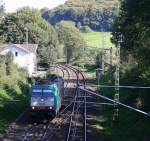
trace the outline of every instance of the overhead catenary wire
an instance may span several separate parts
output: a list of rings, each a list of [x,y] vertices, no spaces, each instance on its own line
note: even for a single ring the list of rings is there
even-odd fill
[[[94,97],[94,95],[103,99],[114,103],[119,105],[123,107],[134,111],[144,115],[150,117],[150,113],[140,110],[136,108],[130,106],[122,103],[118,101],[116,101],[112,99],[102,95],[94,92],[90,90],[86,89],[85,89],[82,87],[78,88],[84,91],[93,95]]]
[[[150,89],[150,87],[142,86],[121,86],[120,84],[119,88],[123,88],[136,89]],[[102,88],[115,88],[115,86],[109,85],[98,85]],[[92,86],[94,86],[93,84]],[[96,86],[96,85],[95,84],[95,86]]]

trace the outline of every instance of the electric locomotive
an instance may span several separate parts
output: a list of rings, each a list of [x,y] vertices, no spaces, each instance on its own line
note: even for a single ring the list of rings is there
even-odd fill
[[[62,103],[62,101],[64,93],[64,82],[62,78],[62,77],[54,75],[49,78],[43,79],[42,79],[36,83],[32,86],[31,103],[30,103],[32,114],[33,115],[39,116],[42,115],[43,117],[47,117],[54,116],[58,113],[61,107]]]

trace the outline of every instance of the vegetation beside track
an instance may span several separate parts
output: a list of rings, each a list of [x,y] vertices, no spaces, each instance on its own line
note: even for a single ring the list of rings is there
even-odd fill
[[[17,68],[17,66],[13,64],[11,58],[8,57],[9,58],[8,61],[6,64],[1,62],[0,63],[0,68],[1,66],[0,73],[0,74],[4,74],[0,76],[0,133],[4,132],[4,131],[10,123],[16,119],[24,110],[29,100],[29,94],[30,94],[29,90],[30,86],[28,82],[26,71],[22,69]]]
[[[96,112],[92,112],[93,117],[92,121],[89,121],[91,126],[90,127],[91,130],[96,141],[124,141],[128,140],[129,141],[145,141],[149,140],[149,136],[150,132],[148,127],[150,126],[149,118],[137,113],[124,108],[120,107],[119,116],[118,122],[113,122],[113,107],[108,106],[104,106],[95,109]],[[120,91],[120,101],[126,104],[142,110],[147,111],[148,107],[147,100],[143,100],[147,97],[148,100],[148,95],[146,90],[127,89],[121,88]],[[98,84],[98,82],[92,75],[96,74],[95,73],[95,66],[93,66],[85,65],[84,69],[82,68],[80,69],[89,75],[87,76],[92,76],[93,80],[90,79],[90,83],[96,85]],[[114,88],[99,88],[98,91],[102,94],[113,99],[115,92]],[[107,84],[108,86],[108,80],[110,76],[109,72],[107,72],[100,81],[100,85]],[[130,84],[131,80],[127,79],[129,74],[127,75],[124,74],[124,77],[120,77],[123,78],[120,80],[123,85],[125,80],[126,82],[124,83]],[[114,80],[112,80],[112,85],[114,84]],[[123,74],[120,75],[123,76]]]
[[[150,124],[149,119],[137,114],[132,111],[129,111],[125,109],[120,109],[119,116],[119,121],[116,123],[113,122],[112,118],[113,112],[113,108],[105,108],[107,107],[103,108],[103,112],[102,110],[96,111],[98,112],[93,115],[96,115],[96,119],[92,120],[95,122],[91,123],[93,122],[89,123],[93,126],[91,128],[94,139],[94,140],[99,141],[148,141],[149,139],[149,132],[150,134],[149,128],[148,128]]]

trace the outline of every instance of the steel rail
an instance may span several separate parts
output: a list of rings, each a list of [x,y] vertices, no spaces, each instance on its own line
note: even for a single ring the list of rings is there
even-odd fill
[[[40,140],[43,141],[45,140],[48,133],[48,131],[50,128],[51,124],[50,124],[48,125],[47,125],[45,130],[43,134],[44,135],[42,135]],[[33,126],[29,128],[25,131],[25,135],[23,137],[22,141],[25,141],[27,138],[28,133],[32,130],[33,130],[35,126],[33,124]],[[63,75],[64,78],[64,73],[65,75],[64,70],[66,70],[68,74],[68,79],[70,79],[70,75],[68,71],[68,70],[61,66],[55,65],[56,68],[60,69]],[[70,106],[72,105],[67,105],[69,106],[65,108],[63,112]],[[68,83],[67,81],[67,85],[64,87],[67,88]],[[47,136],[50,137],[50,135]],[[61,111],[61,113],[62,113],[62,112]],[[59,115],[60,115],[60,114],[59,113]]]
[[[88,140],[86,139],[87,135],[86,136],[87,131],[86,127],[88,126],[86,126],[87,122],[86,119],[87,121],[87,111],[86,110],[87,106],[86,103],[87,105],[86,98],[86,92],[84,92],[85,94],[84,101],[85,103],[84,107],[85,105],[84,112],[84,120],[85,118],[84,125],[84,141]]]
[[[68,131],[67,140],[68,141],[69,141],[70,137],[71,130],[72,126],[73,116],[74,116],[76,103],[74,101],[73,104],[73,109],[72,110],[70,122]],[[70,67],[65,65],[64,67],[65,67],[69,69],[73,72],[74,72],[75,76],[76,75],[77,80],[76,93],[75,91],[76,94],[74,100],[76,101],[77,96],[78,92],[77,94],[77,89],[79,85],[79,77],[77,71],[76,73],[76,69],[75,71],[74,69]],[[60,65],[59,64],[59,66],[60,66]],[[72,104],[72,103],[71,102],[71,104]]]
[[[87,89],[85,89],[81,87],[79,87],[79,89],[86,92],[99,97],[106,100],[114,103],[126,108],[134,111],[142,114],[146,116],[150,117],[150,113],[145,112],[136,108],[130,106],[122,103],[109,98],[100,94],[94,92]]]
[[[69,67],[77,71],[79,76],[79,74],[82,76],[84,88],[86,85],[85,77],[81,71],[74,67],[69,65],[66,65]]]
[[[82,72],[75,68],[69,65],[64,65],[66,66],[59,65],[59,67],[63,67],[63,68],[65,67],[73,71],[75,74],[77,78],[76,94],[74,99],[75,100],[71,102],[71,104],[66,107],[65,110],[70,106],[73,104],[73,107],[72,112],[70,118],[69,131],[68,129],[67,141],[71,140],[70,139],[70,135],[72,126],[73,118],[78,111],[81,105],[84,103],[84,116],[83,114],[84,120],[84,140],[86,141],[86,131],[87,133],[86,128],[86,123],[87,125],[86,120],[87,115],[86,110],[86,93],[84,93],[84,99],[82,104],[76,109],[75,107],[78,106],[76,101],[77,101],[78,95],[78,91],[79,91],[78,87],[82,85],[85,89],[86,81],[85,83],[85,78]],[[76,126],[75,129],[73,131],[73,139],[75,139],[76,133]],[[80,76],[81,74],[82,82],[83,84],[80,83]],[[76,124],[77,120],[75,117],[75,126]]]
[[[119,88],[123,88],[136,89],[150,89],[150,87],[140,86],[121,86],[120,84]],[[115,88],[115,86],[110,85],[112,86],[108,85],[99,85],[100,87],[105,88]],[[98,86],[96,85],[91,85],[94,86]]]
[[[72,110],[70,122],[68,131],[67,140],[68,141],[69,141],[70,137],[71,130],[73,118],[76,104],[74,101],[73,105],[73,109]],[[73,69],[69,67],[67,68],[69,68],[74,72],[77,78],[77,82],[76,93],[75,91],[76,94],[74,99],[75,99],[76,102],[77,94],[77,90],[79,83],[79,77],[76,71]],[[66,65],[66,67],[67,67],[67,66]]]
[[[69,141],[70,137],[71,130],[72,126],[73,117],[75,114],[75,109],[76,103],[75,102],[71,102],[61,113],[61,114],[69,107],[73,104],[73,106],[71,114],[69,117],[70,118],[69,129],[68,130],[67,141]],[[78,91],[77,87],[78,89],[79,77],[76,71],[70,67],[61,65],[56,65],[60,68],[62,68],[66,70],[68,74],[70,80],[70,74],[68,70],[69,69],[75,74],[77,79],[76,84],[77,84],[75,94],[74,100],[76,100],[78,92],[77,94],[77,89]],[[75,134],[74,135],[75,137]]]
[[[47,131],[50,127],[50,123],[46,128],[44,133],[40,140],[40,141],[44,141],[46,137]]]
[[[33,131],[34,131],[35,127],[39,126],[37,125],[32,125],[32,126],[27,128],[25,131],[24,136],[22,136],[22,141],[26,141],[27,139],[28,134]]]
[[[84,92],[84,95],[85,97],[84,97],[84,141],[86,141],[87,140],[86,137],[88,136],[86,135],[87,134],[87,125],[86,125],[87,124],[86,122],[87,122],[86,119],[87,118],[87,111],[86,111],[88,109],[86,108],[86,92]],[[75,69],[78,72],[78,75],[81,75],[83,80],[82,81],[83,81],[83,87],[84,87],[84,89],[86,89],[86,81],[85,81],[85,77],[83,74],[80,70],[76,69],[76,68],[69,65],[69,67]],[[80,77],[78,76],[78,77]],[[79,84],[80,85],[80,84]],[[80,87],[80,86],[79,87]]]
[[[68,80],[70,79],[70,74],[67,68],[62,65],[58,65],[57,63],[56,67],[63,68],[64,71],[65,69],[68,75]],[[66,86],[64,87],[67,88],[69,82],[67,82]],[[63,76],[64,78],[64,75]]]
[[[64,76],[64,70],[60,67],[57,65],[56,64],[56,68],[60,69],[63,74],[63,78]]]
[[[82,105],[83,104],[84,104],[83,100],[82,103],[81,101],[79,107],[74,111],[77,112]],[[72,115],[71,115],[65,119],[61,124],[61,125],[67,121]]]

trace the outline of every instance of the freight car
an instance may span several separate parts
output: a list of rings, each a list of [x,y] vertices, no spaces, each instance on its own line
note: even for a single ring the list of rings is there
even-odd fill
[[[36,83],[32,86],[31,101],[30,105],[31,107],[32,118],[34,116],[41,116],[45,118],[47,118],[55,116],[59,111],[62,105],[62,101],[64,93],[64,83],[63,78],[59,76],[54,75],[50,77],[45,79],[42,79]]]

